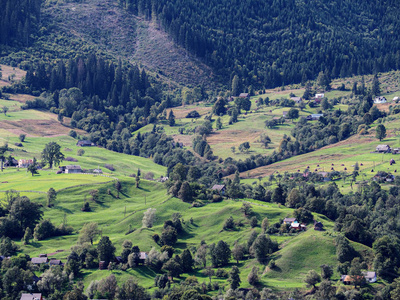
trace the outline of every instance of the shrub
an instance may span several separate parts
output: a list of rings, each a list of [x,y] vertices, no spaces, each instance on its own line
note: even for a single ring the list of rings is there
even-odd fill
[[[72,157],[67,157],[66,156],[65,161],[77,162],[78,160]]]
[[[74,138],[78,137],[77,136],[77,134],[75,130],[70,130],[69,132],[69,136],[73,137]]]
[[[224,230],[227,230],[234,229],[235,225],[234,226],[234,221],[232,216],[230,216],[225,222],[224,226],[223,227]]]
[[[84,155],[85,151],[83,149],[79,149],[77,152],[77,155],[80,156]]]
[[[111,164],[105,164],[104,167],[111,171],[115,171],[115,169],[113,165]]]

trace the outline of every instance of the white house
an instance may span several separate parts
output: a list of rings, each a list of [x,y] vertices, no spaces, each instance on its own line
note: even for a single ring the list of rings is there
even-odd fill
[[[377,277],[375,272],[371,272],[367,271],[369,272],[363,272],[363,274],[365,278],[368,283],[373,283],[377,281]]]
[[[315,99],[319,99],[324,98],[324,93],[319,93],[321,94],[315,94]]]
[[[387,99],[385,97],[381,96],[380,97],[376,97],[374,100],[374,104],[379,104],[388,102],[387,101]]]
[[[399,99],[399,97],[397,96],[393,98],[393,101],[398,101]]]

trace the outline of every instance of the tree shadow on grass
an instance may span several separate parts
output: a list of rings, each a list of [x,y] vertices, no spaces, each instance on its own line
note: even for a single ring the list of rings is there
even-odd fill
[[[39,248],[42,247],[42,244],[38,242],[32,242],[29,244],[35,248]]]
[[[138,189],[139,189],[146,192],[150,192],[150,190],[148,189],[143,188],[139,186]]]
[[[70,214],[74,213],[72,211],[68,209],[61,206],[55,206],[52,208],[59,210],[60,210],[66,213]]]

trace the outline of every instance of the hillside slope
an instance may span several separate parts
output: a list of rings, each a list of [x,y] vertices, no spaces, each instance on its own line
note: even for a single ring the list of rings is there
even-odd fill
[[[43,12],[44,22],[53,23],[58,34],[69,35],[81,39],[89,45],[96,47],[117,58],[127,59],[133,63],[144,66],[148,70],[157,74],[170,83],[181,85],[192,85],[196,86],[202,84],[208,85],[213,84],[211,70],[181,47],[175,45],[168,36],[153,23],[133,16],[117,6],[115,1],[88,0],[81,3],[75,3],[49,4],[44,7]]]

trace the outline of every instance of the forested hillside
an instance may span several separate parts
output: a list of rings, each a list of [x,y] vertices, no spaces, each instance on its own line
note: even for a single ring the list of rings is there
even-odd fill
[[[170,0],[153,1],[149,0],[119,0],[120,4],[135,14],[142,15],[149,19],[157,20],[176,42],[202,58],[229,82],[235,74],[241,78],[245,86],[252,85],[256,88],[279,86],[283,84],[304,82],[308,79],[312,79],[321,71],[328,71],[332,78],[392,70],[400,68],[399,35],[400,23],[398,18],[400,6],[398,1],[360,1],[340,0],[330,1],[312,0],[302,1],[296,0],[282,1],[270,0],[266,1],[258,0],[247,1],[227,0],[220,1]]]
[[[41,0],[0,0],[0,44],[13,45],[22,45],[27,46],[31,41],[31,37],[30,35],[36,32],[38,24],[40,20],[40,12]]]

